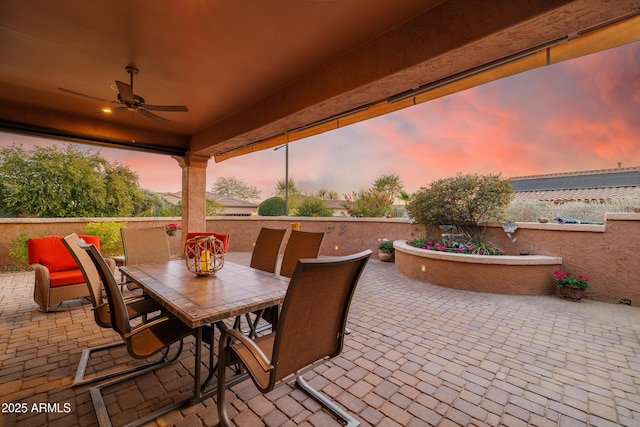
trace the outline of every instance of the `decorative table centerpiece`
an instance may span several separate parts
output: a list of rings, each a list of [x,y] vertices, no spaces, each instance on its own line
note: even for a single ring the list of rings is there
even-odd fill
[[[205,276],[213,274],[224,266],[224,245],[222,241],[212,236],[197,236],[186,241],[185,249],[186,264],[189,271],[199,276]]]

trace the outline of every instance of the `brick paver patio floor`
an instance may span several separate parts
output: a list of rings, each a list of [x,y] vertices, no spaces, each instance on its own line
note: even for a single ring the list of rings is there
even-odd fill
[[[363,425],[388,426],[498,426],[640,426],[640,308],[589,301],[569,302],[556,296],[508,296],[467,292],[429,285],[400,275],[392,264],[372,259],[365,271],[353,301],[349,319],[351,332],[341,356],[305,375],[308,381],[348,409]],[[0,425],[49,426],[98,425],[87,386],[70,387],[83,348],[116,340],[115,332],[96,327],[88,304],[77,301],[65,304],[55,313],[41,314],[32,300],[33,274],[0,275]],[[298,388],[285,386],[262,396],[249,380],[233,387],[227,402],[234,422],[239,426],[338,425],[337,421]],[[105,391],[105,398],[114,425],[122,425],[188,393],[192,384],[193,342],[190,338],[178,363]],[[155,425],[212,426],[218,422],[214,398],[190,407],[184,407],[156,420]],[[95,367],[100,368],[130,361],[125,351],[104,354]],[[249,253],[228,254],[228,260],[248,263]]]

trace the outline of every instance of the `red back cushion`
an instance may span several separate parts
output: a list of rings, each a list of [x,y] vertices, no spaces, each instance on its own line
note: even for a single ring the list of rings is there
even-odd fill
[[[185,243],[185,249],[186,247],[186,241],[197,236],[213,236],[219,240],[223,243],[224,253],[227,253],[228,248],[229,236],[228,234],[224,234],[212,232],[190,232],[186,234]]]
[[[73,270],[79,268],[77,264],[70,253],[61,241],[62,236],[44,236],[46,237],[32,238],[27,240],[28,261],[29,264],[39,263],[47,267],[50,272]],[[93,244],[100,250],[100,241],[98,236],[91,236],[81,235],[79,237],[89,244]]]

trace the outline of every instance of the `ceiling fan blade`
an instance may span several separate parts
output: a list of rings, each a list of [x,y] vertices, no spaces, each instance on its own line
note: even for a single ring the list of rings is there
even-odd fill
[[[108,103],[115,102],[110,100],[109,100],[84,94],[67,89],[63,88],[58,89],[64,92],[79,96],[104,102],[110,102]]]
[[[136,100],[134,96],[132,88],[129,84],[116,80],[116,83],[118,90],[121,99],[126,102],[131,104],[135,104]]]
[[[156,111],[178,112],[188,112],[188,108],[185,106],[179,106],[157,105],[152,105],[144,104],[145,108],[149,110]]]
[[[168,122],[171,121],[163,117],[157,115],[147,110],[142,108],[138,108],[137,111],[142,115],[149,118],[162,122]]]
[[[126,111],[130,110],[127,107],[123,106],[124,107],[119,107],[110,111],[113,113],[117,113]]]

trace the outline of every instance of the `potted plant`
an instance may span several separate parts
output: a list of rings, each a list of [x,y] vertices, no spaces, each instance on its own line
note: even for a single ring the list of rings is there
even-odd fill
[[[554,282],[559,288],[561,295],[565,298],[574,301],[580,301],[583,297],[586,289],[590,287],[589,278],[579,274],[575,275],[567,271],[559,270],[554,271]]]
[[[181,228],[180,227],[178,224],[175,223],[165,224],[165,229],[166,233],[170,236],[174,236],[175,235],[177,230]]]
[[[393,242],[386,238],[377,240],[380,242],[378,248],[378,256],[381,261],[388,262],[392,261],[395,249],[394,250]]]

